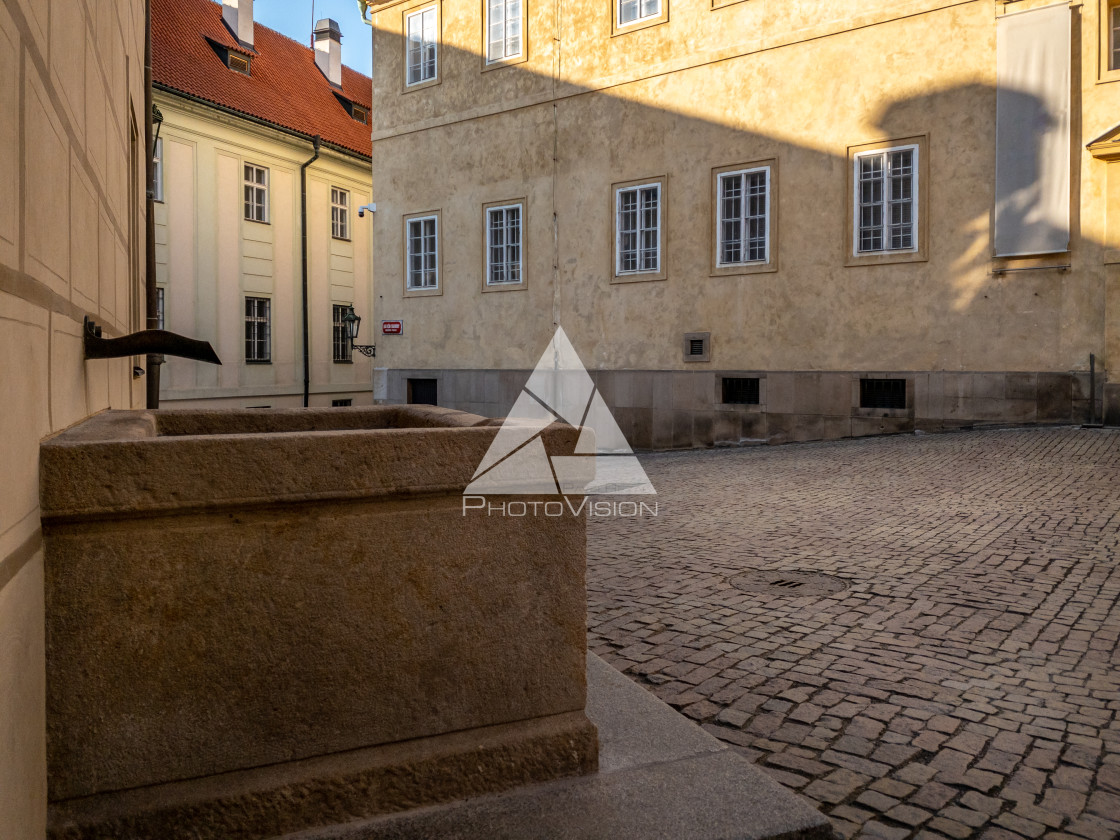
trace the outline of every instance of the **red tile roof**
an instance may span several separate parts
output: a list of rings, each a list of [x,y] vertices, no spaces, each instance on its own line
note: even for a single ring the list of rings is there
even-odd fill
[[[152,32],[153,80],[157,86],[169,88],[310,136],[319,134],[324,141],[368,157],[371,153],[371,126],[355,121],[335,96],[334,89],[315,64],[313,50],[265,26],[255,23],[253,52],[243,50],[222,21],[222,6],[212,0],[152,0]],[[343,65],[341,95],[369,109],[372,96],[371,78]],[[226,66],[207,40],[252,56],[250,77]]]

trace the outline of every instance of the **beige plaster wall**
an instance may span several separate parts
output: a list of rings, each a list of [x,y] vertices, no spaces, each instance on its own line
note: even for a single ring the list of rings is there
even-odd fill
[[[164,201],[156,205],[157,279],[165,294],[166,329],[210,341],[224,363],[221,367],[169,357],[161,381],[161,406],[170,408],[200,405],[232,407],[303,405],[300,191],[300,166],[312,156],[311,143],[213,110],[162,90],[154,98],[163,115]],[[357,208],[370,202],[369,163],[325,149],[307,171],[311,405],[330,405],[332,399],[352,398],[354,405],[371,403],[371,361],[355,352],[353,364],[332,362],[332,304],[351,304],[363,320],[358,343],[373,344],[370,214],[358,219]],[[272,349],[270,365],[244,363],[244,296],[271,298]],[[245,162],[269,169],[269,224],[243,219],[242,173]],[[350,241],[332,239],[330,193],[332,185],[350,192]]]
[[[46,809],[43,566],[38,494],[38,447],[41,439],[105,408],[130,408],[143,402],[143,380],[132,380],[132,359],[83,361],[81,341],[82,316],[93,316],[110,338],[136,329],[142,293],[143,241],[143,86],[144,4],[138,0],[95,2],[88,0],[4,0],[0,5],[0,384],[0,672],[0,837],[13,840],[39,840],[45,835]]]
[[[482,72],[480,8],[473,0],[442,0],[441,78],[437,85],[403,92],[402,12],[426,5],[412,0],[374,8],[374,196],[379,208],[374,235],[377,318],[404,318],[406,335],[380,341],[377,365],[392,369],[507,369],[532,367],[558,320],[589,367],[606,370],[965,371],[1074,371],[1087,369],[1090,352],[1106,367],[1115,350],[1115,268],[1102,264],[1100,166],[1075,153],[1072,254],[1027,262],[992,259],[996,17],[1044,2],[1027,0],[1009,7],[995,0],[750,0],[718,6],[668,1],[668,22],[612,36],[610,2],[530,3],[527,61]],[[849,266],[849,148],[918,135],[926,145],[928,260]],[[777,161],[776,272],[711,277],[712,169],[766,159]],[[612,183],[665,177],[666,280],[611,284]],[[484,203],[526,197],[526,289],[482,295]],[[1087,3],[1075,12],[1074,64],[1090,94],[1074,95],[1077,148],[1115,113],[1120,86],[1095,79],[1097,12]],[[441,211],[442,295],[404,296],[402,216],[427,209]],[[684,332],[711,332],[711,362],[684,363],[680,348]],[[993,269],[1071,263],[1074,269],[993,274]]]

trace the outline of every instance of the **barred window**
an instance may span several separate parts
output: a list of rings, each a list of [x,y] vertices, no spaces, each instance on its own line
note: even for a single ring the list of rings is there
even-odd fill
[[[252,363],[266,363],[270,361],[270,299],[257,297],[245,297],[245,361]]]
[[[487,252],[486,281],[487,285],[515,284],[522,282],[522,204],[515,204],[505,206],[488,208],[486,212],[487,218]]]
[[[156,292],[157,299],[156,328],[161,330],[165,329],[165,289],[162,287],[157,287]]]
[[[616,274],[652,272],[659,272],[661,267],[661,184],[648,184],[630,188],[621,188],[616,191],[617,232],[616,243]]]
[[[343,319],[350,307],[346,305],[333,304],[332,357],[334,362],[352,362],[352,348],[346,323]]]
[[[618,0],[618,25],[625,25],[658,16],[661,12],[661,0]]]
[[[769,261],[770,215],[770,167],[753,169],[726,173],[719,175],[718,222],[719,239],[717,266],[722,266]]]
[[[244,219],[252,221],[268,223],[268,191],[269,169],[249,164],[244,164]]]
[[[349,240],[348,209],[349,194],[346,190],[331,187],[331,213],[332,235],[335,239]]]
[[[407,220],[407,289],[438,289],[438,257],[437,246],[438,220],[435,215]]]
[[[892,251],[911,251],[916,249],[917,146],[908,146],[859,154],[855,157],[856,197],[856,253],[870,253]]]
[[[487,39],[487,62],[494,62],[519,57],[522,53],[522,0],[487,0],[487,19],[486,23]]]
[[[407,85],[413,85],[435,79],[437,74],[437,10],[435,5],[406,16],[407,40]]]

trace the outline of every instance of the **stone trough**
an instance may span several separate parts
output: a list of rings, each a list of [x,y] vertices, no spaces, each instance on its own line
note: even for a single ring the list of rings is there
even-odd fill
[[[585,527],[573,515],[519,519],[463,514],[461,495],[498,429],[493,420],[433,407],[388,406],[356,409],[105,412],[45,442],[41,448],[41,501],[46,547],[48,781],[51,837],[262,838],[595,770],[598,753],[596,731],[585,715]],[[558,424],[544,431],[550,452],[575,447],[576,430]]]

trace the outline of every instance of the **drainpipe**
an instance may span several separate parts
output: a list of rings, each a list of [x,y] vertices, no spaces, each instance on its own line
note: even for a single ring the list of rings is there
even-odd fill
[[[302,304],[303,376],[303,406],[308,408],[310,383],[309,364],[308,264],[307,229],[306,184],[306,169],[318,159],[321,139],[319,135],[314,135],[313,140],[314,155],[301,166],[301,230]]]
[[[154,218],[154,180],[155,176],[154,157],[152,70],[151,3],[145,2],[145,111],[146,117],[145,126],[146,172],[147,187],[146,194],[146,226],[145,307],[146,329],[158,329]],[[146,408],[158,410],[161,365],[164,361],[163,355],[149,353],[146,357]]]

